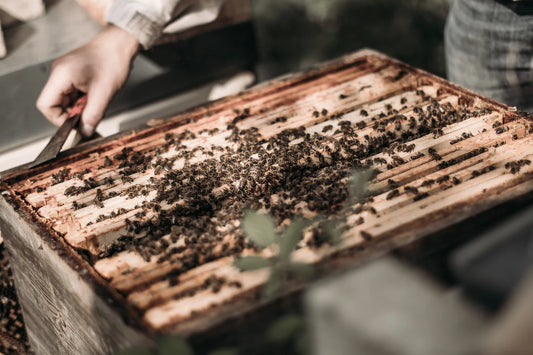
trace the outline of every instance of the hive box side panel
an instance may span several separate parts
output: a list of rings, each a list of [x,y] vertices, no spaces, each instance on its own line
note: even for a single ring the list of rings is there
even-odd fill
[[[149,340],[145,336],[125,324],[121,316],[93,291],[90,285],[59,256],[26,222],[4,199],[0,199],[0,226],[11,260],[19,298],[23,312],[29,339],[34,351],[39,354],[109,354],[134,345],[148,344]]]

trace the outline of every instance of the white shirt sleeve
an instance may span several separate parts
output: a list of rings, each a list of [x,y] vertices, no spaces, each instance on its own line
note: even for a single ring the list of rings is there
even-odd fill
[[[217,19],[224,0],[114,0],[106,15],[106,21],[127,31],[137,38],[139,42],[145,49],[150,47],[164,33],[174,33],[186,30],[201,25],[209,23]]]

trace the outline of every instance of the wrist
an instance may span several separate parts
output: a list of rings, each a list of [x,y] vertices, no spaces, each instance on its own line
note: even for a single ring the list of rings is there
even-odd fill
[[[132,60],[138,52],[140,45],[138,40],[131,34],[127,31],[119,27],[112,24],[108,24],[100,34],[99,37],[106,38],[102,42],[111,46],[113,48],[108,48],[106,49],[114,52],[119,51]]]

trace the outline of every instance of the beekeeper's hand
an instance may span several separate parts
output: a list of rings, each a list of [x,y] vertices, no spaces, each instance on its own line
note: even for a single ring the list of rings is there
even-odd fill
[[[85,92],[88,98],[87,105],[82,115],[79,130],[84,137],[91,137],[97,125],[102,118],[111,99],[126,81],[130,71],[132,61],[138,52],[139,46],[137,39],[123,29],[109,24],[102,32],[97,35],[86,44],[60,57],[53,61],[49,78],[37,101],[37,107],[46,117],[49,121],[58,126],[62,124],[68,116],[68,111],[78,96]]]

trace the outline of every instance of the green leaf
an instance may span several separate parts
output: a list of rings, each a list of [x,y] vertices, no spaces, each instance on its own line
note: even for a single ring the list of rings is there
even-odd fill
[[[235,348],[220,348],[222,349],[217,349],[209,353],[209,355],[236,355],[238,354],[238,350]]]
[[[374,174],[373,170],[367,169],[360,169],[356,170],[352,170],[349,181],[350,190],[350,197],[353,203],[362,202],[369,194],[369,182],[372,178]]]
[[[310,278],[312,277],[314,273],[314,269],[313,265],[303,263],[299,263],[291,262],[286,267],[287,272],[288,272],[293,276],[304,279]]]
[[[169,336],[160,336],[156,341],[157,349],[159,355],[193,355],[194,352],[191,346],[183,339],[177,337]]]
[[[267,339],[272,342],[279,343],[283,343],[288,341],[296,337],[299,332],[303,329],[304,323],[301,317],[293,314],[294,315],[288,315],[281,318],[276,321],[268,328],[267,333]]]
[[[311,353],[310,350],[310,340],[308,332],[307,332],[304,327],[304,331],[302,331],[300,336],[297,338],[296,345],[296,351],[300,354],[307,354]]]
[[[274,268],[271,272],[269,278],[264,286],[263,293],[264,291],[264,296],[268,299],[274,298],[280,291],[282,287],[283,283],[283,276],[280,270],[276,268]]]
[[[245,256],[247,257],[242,257],[235,260],[233,264],[236,267],[241,271],[251,271],[260,269],[273,266],[272,260],[270,259],[257,256]]]
[[[326,220],[320,223],[320,228],[331,245],[335,245],[340,243],[342,239],[342,234],[332,221]]]
[[[280,242],[280,253],[279,255],[281,260],[286,261],[290,259],[291,254],[294,250],[299,242],[302,238],[304,229],[308,226],[309,222],[303,219],[299,219],[294,221],[285,229]]]
[[[269,215],[261,214],[255,211],[248,210],[244,214],[242,222],[242,228],[246,236],[255,244],[259,247],[267,247],[275,242],[275,224],[273,220]]]
[[[152,355],[152,354],[147,348],[137,347],[133,347],[125,350],[123,350],[115,354],[116,355]]]

